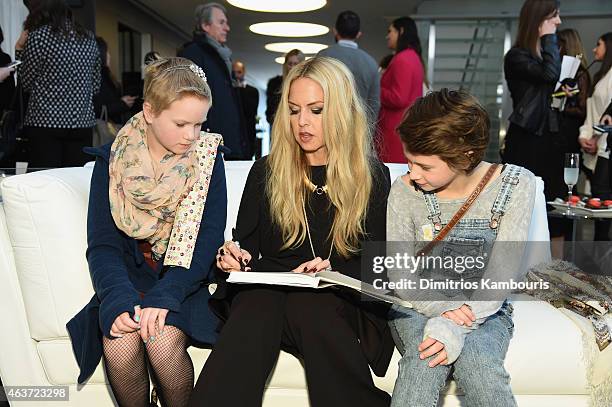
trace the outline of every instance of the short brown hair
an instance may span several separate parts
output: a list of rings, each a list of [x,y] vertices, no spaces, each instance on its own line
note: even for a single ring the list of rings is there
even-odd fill
[[[412,154],[432,156],[437,155],[453,169],[471,171],[482,161],[489,142],[489,135],[490,121],[487,113],[475,97],[462,90],[449,90],[444,88],[438,91],[434,91],[419,99],[408,109],[397,129],[405,149]]]
[[[145,67],[144,92],[143,99],[151,105],[153,111],[156,115],[168,108],[170,104],[186,95],[195,96],[207,100],[212,106],[212,98],[210,89],[205,78],[200,77],[197,72],[199,68],[191,61],[187,59],[178,57],[162,58],[155,61]]]

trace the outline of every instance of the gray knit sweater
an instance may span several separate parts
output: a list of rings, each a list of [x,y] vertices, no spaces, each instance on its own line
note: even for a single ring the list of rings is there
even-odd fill
[[[412,303],[415,310],[430,318],[425,326],[424,337],[432,337],[445,345],[449,363],[454,362],[461,352],[465,338],[471,331],[476,329],[491,315],[498,311],[504,301],[478,301],[479,293],[475,293],[470,299],[431,301],[431,295],[424,301],[415,300],[415,293],[396,289],[396,294]],[[428,218],[429,214],[422,193],[398,177],[393,184],[388,198],[387,215],[387,241],[421,242],[432,239],[425,237],[425,231],[431,222]],[[498,230],[496,241],[523,242],[527,240],[531,216],[535,200],[536,178],[530,171],[523,169],[519,178],[519,183],[515,187]],[[512,278],[518,281],[522,280],[527,270],[521,270],[520,265],[525,244],[516,250],[516,242],[514,248],[510,257],[501,245],[495,245],[491,253],[483,278],[502,280]],[[489,182],[476,201],[462,219],[490,219],[492,206],[502,185],[504,171],[500,176]],[[465,303],[471,307],[477,319],[472,327],[460,326],[441,315],[446,311],[458,308]],[[443,225],[447,223],[463,204],[466,199],[456,199],[450,200],[438,198]],[[389,281],[395,281],[406,277],[406,271],[389,269]],[[412,244],[407,244],[408,249],[409,251]]]

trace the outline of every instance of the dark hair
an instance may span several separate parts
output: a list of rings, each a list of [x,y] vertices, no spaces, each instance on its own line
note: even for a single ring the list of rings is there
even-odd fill
[[[595,86],[608,72],[612,67],[612,32],[609,32],[602,35],[599,39],[605,44],[606,50],[604,58],[601,62],[601,66],[599,70],[595,73],[592,87],[589,96],[592,96],[593,91],[594,93]]]
[[[30,12],[24,23],[24,28],[30,32],[45,25],[49,25],[52,31],[61,33],[65,36],[69,35],[72,30],[79,36],[86,36],[86,30],[80,25],[74,21],[72,12],[66,4],[64,0],[29,0],[28,7]]]
[[[149,51],[144,57],[144,63],[145,65],[149,65],[151,63],[160,59],[162,59],[161,58],[160,54],[156,51]]]
[[[105,40],[101,37],[97,36],[96,41],[98,48],[101,65],[101,73],[102,77],[110,81],[116,88],[120,88],[120,85],[112,73],[110,69],[106,63],[107,58],[108,46]]]
[[[401,17],[396,19],[392,22],[392,26],[398,31],[398,38],[396,48],[396,54],[406,49],[412,49],[417,53],[420,59],[423,69],[424,82],[429,86],[429,83],[422,54],[421,44],[415,21],[409,17]]]
[[[381,59],[379,63],[379,67],[382,69],[387,69],[387,68],[391,61],[394,55],[392,54],[388,54]]]
[[[397,129],[405,149],[412,154],[421,155],[437,155],[453,169],[470,172],[482,161],[489,142],[489,134],[490,122],[488,114],[475,97],[463,90],[451,90],[444,88],[438,91],[431,92],[416,101],[406,112]]]
[[[530,50],[533,55],[540,56],[540,51],[538,47],[539,32],[539,28],[542,22],[558,11],[561,3],[557,0],[526,0],[521,9],[519,17],[518,34],[514,46]]]
[[[335,26],[337,32],[340,37],[350,39],[355,39],[360,31],[360,19],[358,15],[352,11],[348,10],[340,13],[337,18]]]
[[[105,40],[101,37],[97,36],[96,41],[98,48],[101,64],[102,66],[106,66],[106,57],[108,50],[108,46]]]
[[[3,32],[1,26],[0,27],[0,45],[4,40]]]

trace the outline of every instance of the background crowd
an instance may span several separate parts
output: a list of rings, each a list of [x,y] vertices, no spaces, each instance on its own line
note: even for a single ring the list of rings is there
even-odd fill
[[[11,67],[9,54],[0,53],[0,110],[2,114],[2,167],[14,166],[15,161],[28,161],[31,169],[81,165],[88,160],[82,152],[83,147],[110,141],[123,123],[142,108],[142,92],[126,92],[111,71],[107,42],[78,24],[63,0],[32,0],[27,2],[30,13],[23,25],[23,33],[13,46],[20,65]],[[553,0],[529,1],[520,14],[517,39],[504,60],[504,72],[513,105],[513,112],[501,156],[504,162],[524,166],[545,180],[546,200],[567,196],[567,189],[563,179],[564,153],[576,152],[583,156],[581,170],[587,177],[591,188],[585,192],[603,200],[612,198],[607,135],[594,129],[592,125],[611,124],[612,74],[612,33],[602,34],[592,52],[585,51],[578,32],[570,28],[560,30],[559,3]],[[338,14],[333,32],[336,43],[318,54],[341,60],[353,74],[357,91],[366,108],[372,139],[380,158],[385,162],[406,163],[397,129],[406,109],[430,89],[415,20],[409,17],[396,18],[389,26],[386,37],[389,54],[378,63],[358,42],[363,33],[359,16],[350,10]],[[229,151],[224,158],[228,160],[248,160],[261,157],[261,140],[257,136],[259,92],[246,82],[247,61],[237,61],[228,45],[230,27],[225,7],[217,2],[196,6],[193,39],[178,50],[177,55],[192,60],[205,71],[214,100],[203,129],[221,134]],[[267,86],[265,116],[272,129],[283,81],[294,66],[305,59],[304,53],[296,48],[285,55],[281,74],[270,79]],[[582,57],[576,78],[563,81],[561,96],[554,98],[564,55]],[[570,234],[570,222],[550,217],[549,226],[552,239],[567,239]],[[596,222],[595,240],[609,240],[610,222]],[[155,51],[144,56],[145,65],[161,57]]]

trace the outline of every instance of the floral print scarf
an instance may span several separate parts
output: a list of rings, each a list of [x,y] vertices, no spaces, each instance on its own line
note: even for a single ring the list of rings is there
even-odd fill
[[[151,243],[154,260],[161,260],[168,246],[178,206],[183,198],[191,191],[199,176],[196,143],[182,155],[168,153],[158,162],[152,158],[149,152],[146,136],[146,125],[142,111],[130,119],[126,125],[119,131],[111,148],[109,164],[109,194],[111,213],[117,227],[129,236],[139,240],[145,240]]]

